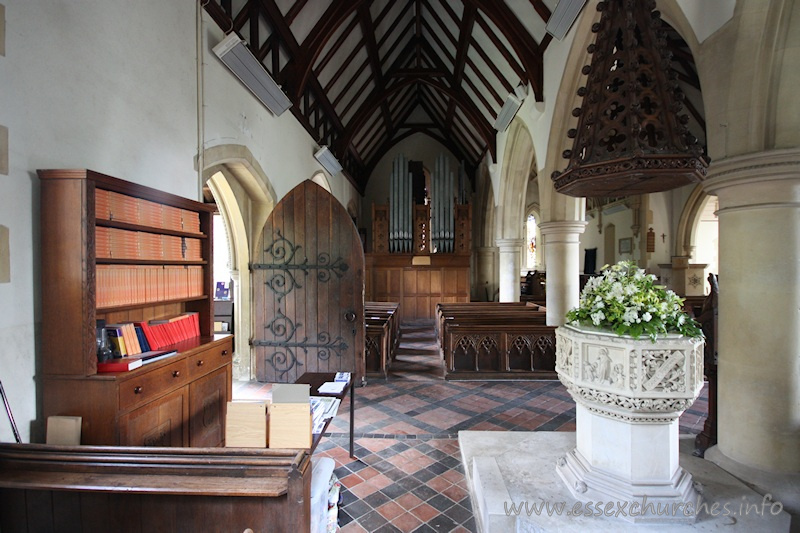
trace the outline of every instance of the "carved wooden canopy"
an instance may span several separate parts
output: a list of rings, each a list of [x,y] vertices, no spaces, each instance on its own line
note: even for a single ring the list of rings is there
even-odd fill
[[[688,80],[699,89],[694,71],[686,61],[685,51],[679,61],[685,71],[672,65],[674,33],[661,21],[659,11],[654,11],[656,0],[609,0],[598,4],[597,9],[602,12],[601,20],[591,28],[597,35],[596,42],[587,48],[592,57],[591,65],[584,66],[582,72],[588,76],[586,86],[577,90],[584,103],[572,112],[578,119],[578,127],[569,131],[568,136],[574,139],[573,148],[563,153],[569,164],[563,172],[554,172],[552,177],[557,191],[571,196],[594,197],[628,196],[667,190],[702,180],[706,176],[707,162],[703,155],[703,148],[689,128],[690,116],[681,114],[685,97],[680,81]],[[704,123],[689,101],[687,106],[695,120]]]

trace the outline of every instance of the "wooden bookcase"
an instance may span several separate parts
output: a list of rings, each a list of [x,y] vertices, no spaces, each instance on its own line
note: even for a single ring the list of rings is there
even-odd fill
[[[44,416],[67,415],[82,416],[82,444],[138,446],[218,446],[223,444],[226,403],[231,399],[232,336],[213,334],[212,214],[214,207],[88,170],[38,170],[41,186],[42,321],[41,358]],[[173,345],[178,354],[129,372],[97,374],[96,319],[105,319],[107,324],[150,320],[175,316],[185,312],[198,312],[201,336]],[[138,242],[144,252],[128,249],[111,254],[104,239],[98,246],[98,232],[105,239],[110,230]],[[112,265],[130,274],[138,268],[151,272],[163,269],[158,278],[137,274],[105,281],[98,292],[98,272],[107,277]],[[162,253],[155,253],[141,242],[164,242]],[[184,281],[191,270],[194,280],[193,287]],[[109,195],[115,199],[109,208]],[[103,208],[98,213],[98,198]]]

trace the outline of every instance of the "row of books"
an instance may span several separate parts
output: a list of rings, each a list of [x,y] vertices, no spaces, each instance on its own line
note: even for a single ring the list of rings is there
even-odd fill
[[[101,308],[176,300],[204,295],[204,272],[202,266],[187,265],[96,265],[96,307]]]
[[[199,324],[199,314],[195,312],[188,312],[176,317],[165,319],[105,325],[98,321],[98,326],[104,328],[113,352],[114,358],[104,361],[98,362],[98,372],[116,372],[133,370],[143,364],[177,352],[165,348],[200,335]]]
[[[178,316],[166,319],[150,320],[147,326],[142,328],[151,346],[155,345],[157,349],[200,336],[199,315],[197,312],[187,312]]]
[[[200,233],[200,218],[197,212],[160,204],[143,199],[129,196],[111,191],[100,189],[95,189],[95,206],[97,219],[123,222],[163,229],[193,233]]]
[[[127,259],[184,261],[202,261],[201,239],[183,237],[97,226],[96,231],[96,258],[101,259]]]
[[[144,327],[149,327],[145,322],[138,322],[136,323],[123,323],[106,325],[105,328],[108,339],[115,357],[120,356],[124,357],[130,355],[134,355],[153,350],[148,341],[144,333]]]

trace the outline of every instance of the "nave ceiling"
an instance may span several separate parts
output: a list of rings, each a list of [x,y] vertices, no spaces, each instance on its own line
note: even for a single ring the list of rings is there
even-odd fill
[[[448,148],[471,173],[487,153],[497,161],[495,120],[509,94],[523,90],[528,98],[543,99],[543,56],[552,38],[544,29],[558,0],[208,0],[202,5],[222,30],[239,34],[293,103],[291,111],[320,146],[327,145],[342,164],[345,174],[362,194],[377,163],[396,143],[421,132]],[[674,63],[681,79],[700,88],[690,53],[678,35],[679,42],[669,41],[681,62]],[[699,105],[687,106],[695,131],[702,122],[702,104],[697,90],[688,90],[688,96],[697,91]]]

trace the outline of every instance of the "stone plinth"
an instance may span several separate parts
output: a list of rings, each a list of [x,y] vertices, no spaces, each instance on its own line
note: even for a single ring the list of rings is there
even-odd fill
[[[522,432],[482,431],[460,431],[459,446],[476,522],[476,531],[480,533],[572,533],[642,533],[642,526],[621,520],[624,515],[637,515],[645,508],[659,510],[652,500],[641,498],[630,501],[596,500],[592,502],[574,498],[553,467],[558,459],[576,447],[575,432],[549,431]],[[675,513],[689,512],[697,517],[693,524],[674,524],[643,529],[652,533],[785,533],[789,531],[791,518],[774,494],[769,498],[753,489],[712,462],[692,456],[694,435],[684,435],[680,440],[680,465],[690,472],[701,493],[701,501],[690,508],[674,509]],[[665,509],[661,506],[662,515],[672,514],[673,508]]]
[[[654,344],[647,336],[637,340],[602,331],[563,326],[557,329],[557,355],[556,368],[560,379],[576,402],[576,448],[557,460],[557,471],[575,497],[582,500],[631,501],[645,496],[653,502],[668,505],[695,502],[697,498],[690,475],[681,468],[678,461],[678,416],[696,400],[703,385],[703,341],[675,335],[661,336]],[[678,514],[667,516],[646,514],[625,519],[636,523],[693,522],[695,517]]]

